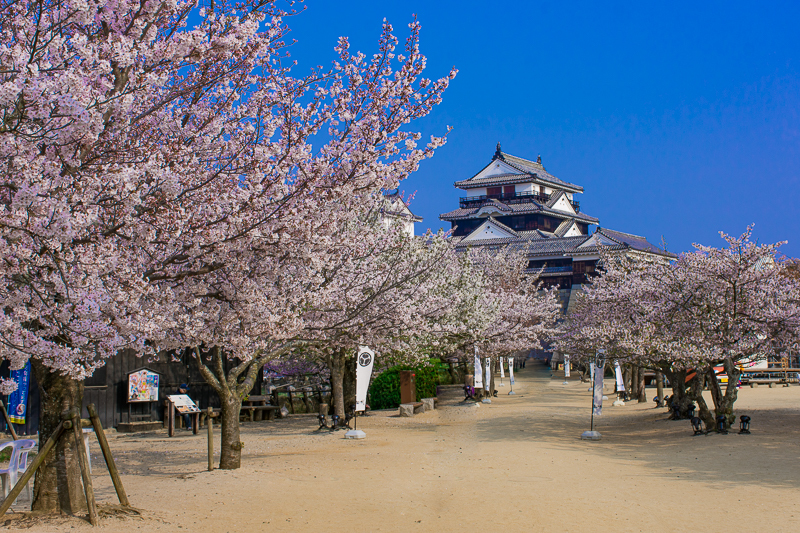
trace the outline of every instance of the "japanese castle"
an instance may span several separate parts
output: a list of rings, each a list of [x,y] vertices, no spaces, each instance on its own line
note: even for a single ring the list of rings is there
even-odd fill
[[[600,248],[655,260],[668,260],[676,256],[649,243],[644,237],[599,227],[599,219],[582,212],[575,195],[583,193],[583,187],[561,180],[546,171],[539,156],[535,162],[502,152],[499,143],[490,163],[471,178],[455,182],[455,186],[466,191],[467,196],[461,198],[459,208],[439,216],[441,220],[451,222],[453,239],[457,247],[515,245],[527,249],[530,273],[543,269],[541,274],[545,286],[557,286],[561,289],[566,311],[571,303],[572,288],[579,288],[596,269]],[[592,233],[591,226],[597,226]]]

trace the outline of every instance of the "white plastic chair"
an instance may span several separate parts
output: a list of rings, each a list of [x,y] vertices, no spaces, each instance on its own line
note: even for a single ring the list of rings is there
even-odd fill
[[[31,439],[22,439],[14,441],[9,441],[0,443],[0,450],[8,448],[12,448],[11,458],[7,469],[0,469],[0,478],[2,482],[3,497],[6,498],[17,481],[22,475],[28,467],[28,454],[36,446],[36,441]],[[29,499],[33,499],[29,482],[25,487]]]

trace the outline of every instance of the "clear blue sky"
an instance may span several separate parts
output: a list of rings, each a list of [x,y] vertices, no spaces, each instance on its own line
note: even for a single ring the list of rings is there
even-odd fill
[[[336,1],[308,0],[306,12],[288,21],[298,42],[292,53],[302,66],[330,63],[337,36],[349,35],[353,49],[373,54],[384,16],[393,24],[401,39],[408,33],[406,25],[416,13],[422,25],[421,51],[428,57],[428,77],[442,77],[454,64],[460,72],[445,95],[445,101],[419,126],[426,134],[443,132],[447,124],[454,128],[446,145],[401,187],[407,193],[417,192],[411,209],[426,220],[417,229],[447,227],[437,215],[456,208],[462,192],[452,182],[472,176],[489,161],[499,140],[505,152],[534,159],[540,153],[546,169],[557,177],[583,186],[586,193],[577,196],[583,211],[600,219],[601,226],[643,235],[656,244],[664,238],[672,252],[689,251],[693,242],[722,246],[718,230],[738,235],[753,222],[759,242],[790,241],[782,250],[787,255],[800,257],[800,210],[797,206],[800,184],[800,2],[656,3],[412,1]]]

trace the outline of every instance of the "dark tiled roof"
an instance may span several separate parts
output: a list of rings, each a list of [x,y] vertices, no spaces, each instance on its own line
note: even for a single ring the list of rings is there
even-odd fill
[[[524,250],[530,255],[547,255],[562,254],[573,251],[590,237],[586,235],[562,238],[555,237],[545,238],[527,238],[524,236],[517,238],[486,239],[464,242],[462,237],[458,241],[454,240],[457,248],[465,248],[469,246],[504,245],[514,245],[515,248]]]
[[[561,218],[576,219],[591,224],[596,224],[600,221],[597,218],[589,216],[579,212],[574,213],[553,209],[542,205],[534,201],[515,204],[505,204],[497,200],[492,200],[492,204],[485,204],[482,208],[486,205],[494,205],[498,209],[512,215],[526,214],[539,212],[552,215]],[[460,208],[444,214],[440,215],[440,219],[450,221],[474,218],[480,207],[477,208]]]
[[[595,233],[599,232],[604,235],[633,249],[673,257],[677,257],[676,255],[666,251],[648,242],[645,237],[603,228],[598,228]]]
[[[499,159],[516,169],[525,174],[524,176],[509,174],[494,176],[480,180],[476,180],[474,175],[471,179],[454,182],[456,187],[473,186],[482,186],[493,183],[514,183],[530,181],[530,176],[534,176],[539,180],[550,183],[559,187],[566,187],[580,192],[584,192],[581,186],[564,181],[548,173],[544,168],[542,164],[498,151],[492,160]],[[483,171],[485,167],[478,174]]]
[[[678,256],[655,246],[648,242],[645,237],[603,228],[598,228],[593,235],[601,235],[618,244],[614,245],[587,246],[573,252],[576,253],[594,253],[598,252],[602,249],[607,250],[621,250],[628,249],[660,255],[673,258]]]
[[[573,219],[567,219],[562,222],[555,231],[555,235],[559,237],[563,237],[570,229],[575,223]]]

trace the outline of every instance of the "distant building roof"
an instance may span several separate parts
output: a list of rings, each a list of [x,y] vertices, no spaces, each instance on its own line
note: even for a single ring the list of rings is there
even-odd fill
[[[576,255],[583,254],[597,253],[602,249],[629,249],[637,251],[651,253],[672,258],[677,258],[676,254],[671,253],[648,242],[645,237],[622,232],[605,228],[597,228],[591,238],[587,239],[587,242],[577,248],[572,253]]]
[[[539,212],[561,218],[576,219],[583,222],[591,224],[597,224],[600,220],[580,212],[574,213],[553,209],[533,200],[524,203],[506,204],[497,199],[493,199],[480,207],[460,208],[440,215],[440,219],[448,221],[476,218],[480,210],[486,208],[487,206],[494,207],[506,215],[519,215]]]
[[[496,151],[490,163],[471,178],[455,182],[455,187],[465,188],[483,187],[489,185],[511,184],[515,183],[537,181],[545,182],[559,188],[564,188],[573,192],[584,192],[581,186],[564,181],[548,173],[542,164],[540,156],[536,162],[502,152],[498,143]],[[477,178],[496,160],[500,160],[520,173],[505,173],[481,178]]]
[[[510,245],[517,249],[526,251],[531,256],[561,255],[572,256],[596,254],[603,250],[617,251],[632,250],[673,258],[677,256],[651,244],[643,237],[603,228],[599,228],[591,235],[584,235],[568,237],[560,237],[556,234],[545,232],[539,230],[518,232],[516,237],[508,237],[465,241],[466,236],[453,237],[452,241],[458,249],[470,246]]]

